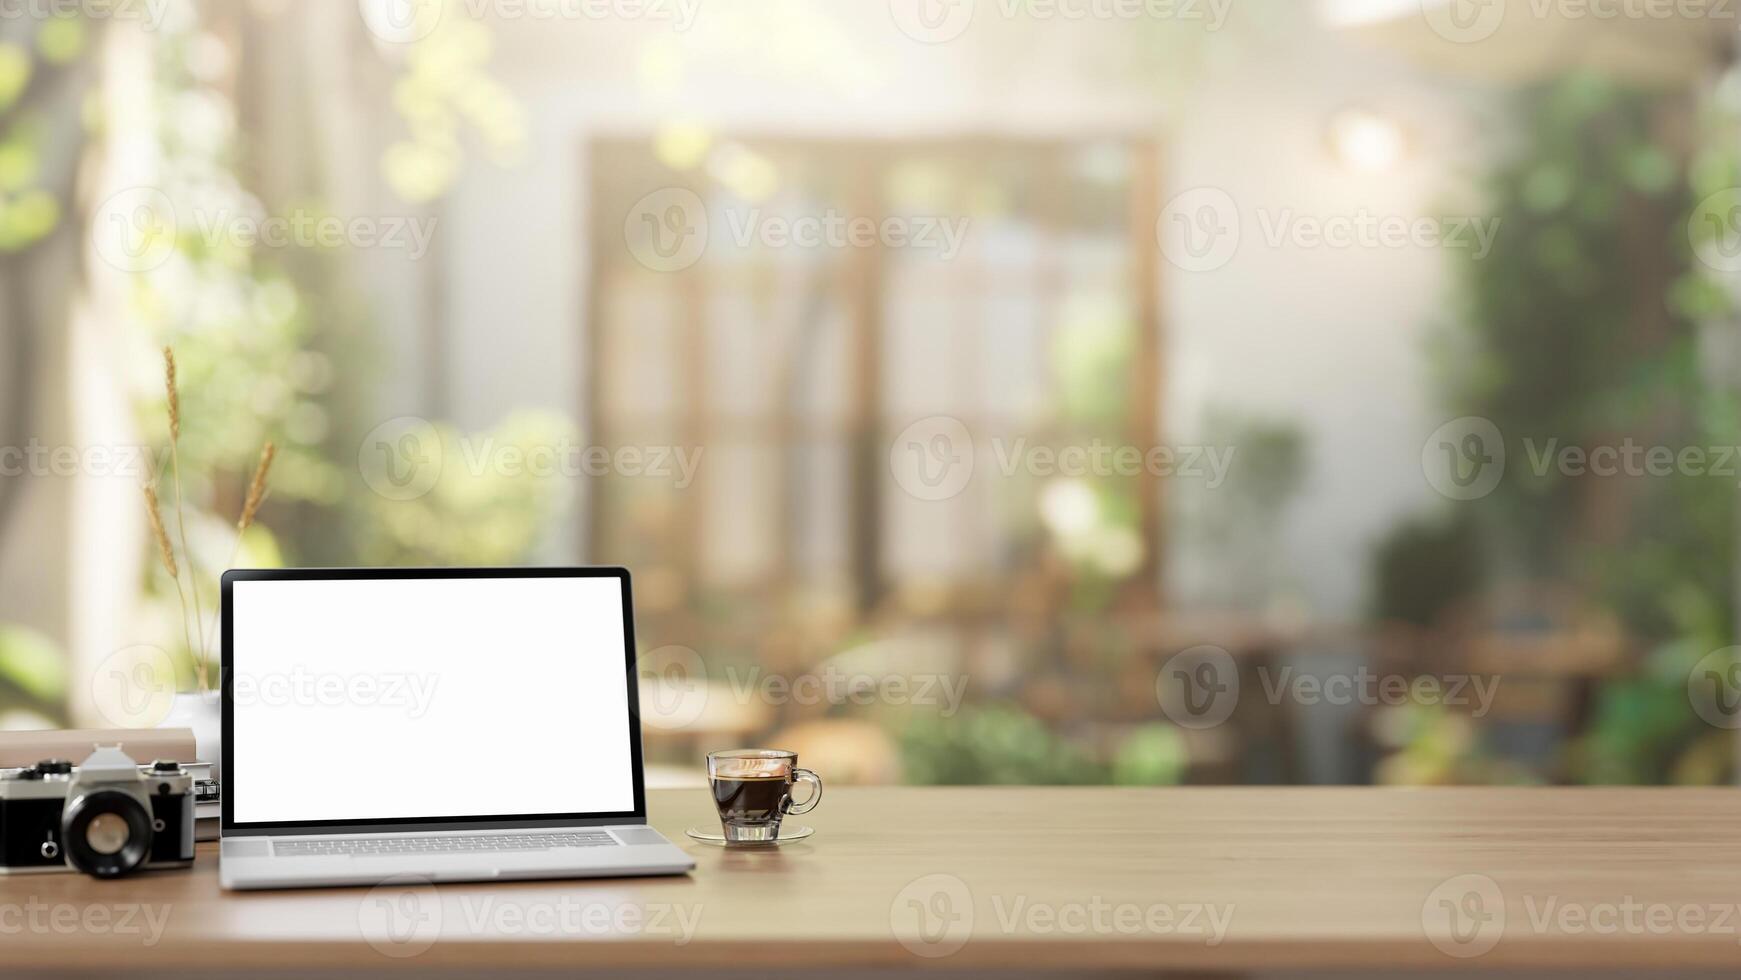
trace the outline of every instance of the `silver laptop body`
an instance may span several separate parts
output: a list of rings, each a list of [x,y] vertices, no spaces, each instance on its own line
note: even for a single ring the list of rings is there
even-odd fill
[[[371,884],[393,880],[462,881],[668,874],[689,872],[695,861],[646,823],[629,575],[621,568],[540,568],[536,569],[344,569],[232,570],[223,576],[221,883],[228,890]]]

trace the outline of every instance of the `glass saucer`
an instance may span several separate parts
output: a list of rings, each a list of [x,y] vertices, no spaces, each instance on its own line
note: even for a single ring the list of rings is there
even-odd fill
[[[783,824],[778,839],[764,842],[728,842],[720,828],[709,829],[692,826],[686,830],[686,836],[700,842],[717,846],[728,846],[734,848],[762,848],[773,847],[806,839],[814,834],[814,828],[808,826],[795,824]]]

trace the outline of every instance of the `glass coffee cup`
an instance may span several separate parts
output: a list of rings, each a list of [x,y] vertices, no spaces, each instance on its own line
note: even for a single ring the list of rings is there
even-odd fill
[[[727,843],[772,843],[778,840],[782,818],[786,815],[807,813],[819,803],[822,793],[822,781],[815,772],[797,767],[797,753],[783,750],[741,749],[708,753],[707,762],[710,785]],[[813,789],[802,803],[794,800],[791,789],[798,782],[808,782]]]

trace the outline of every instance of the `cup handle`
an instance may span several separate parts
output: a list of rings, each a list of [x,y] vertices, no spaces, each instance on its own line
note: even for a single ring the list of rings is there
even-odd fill
[[[823,787],[820,777],[810,769],[794,769],[783,808],[783,813],[795,815],[809,812],[818,804],[822,795]],[[809,782],[813,787],[813,791],[803,803],[795,803],[790,793],[790,786],[799,782]]]

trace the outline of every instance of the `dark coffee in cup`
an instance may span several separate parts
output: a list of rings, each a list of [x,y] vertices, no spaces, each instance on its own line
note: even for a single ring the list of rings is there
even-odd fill
[[[707,759],[710,784],[727,842],[735,844],[766,844],[778,841],[781,821],[785,814],[809,812],[819,801],[822,788],[820,779],[814,772],[796,767],[796,753],[782,750],[733,750],[710,753]],[[790,792],[796,782],[812,783],[812,793],[801,803],[795,803]]]
[[[722,821],[748,825],[767,824],[781,816],[781,804],[787,794],[788,781],[784,776],[752,777],[739,778],[719,777],[713,781],[713,793]]]

